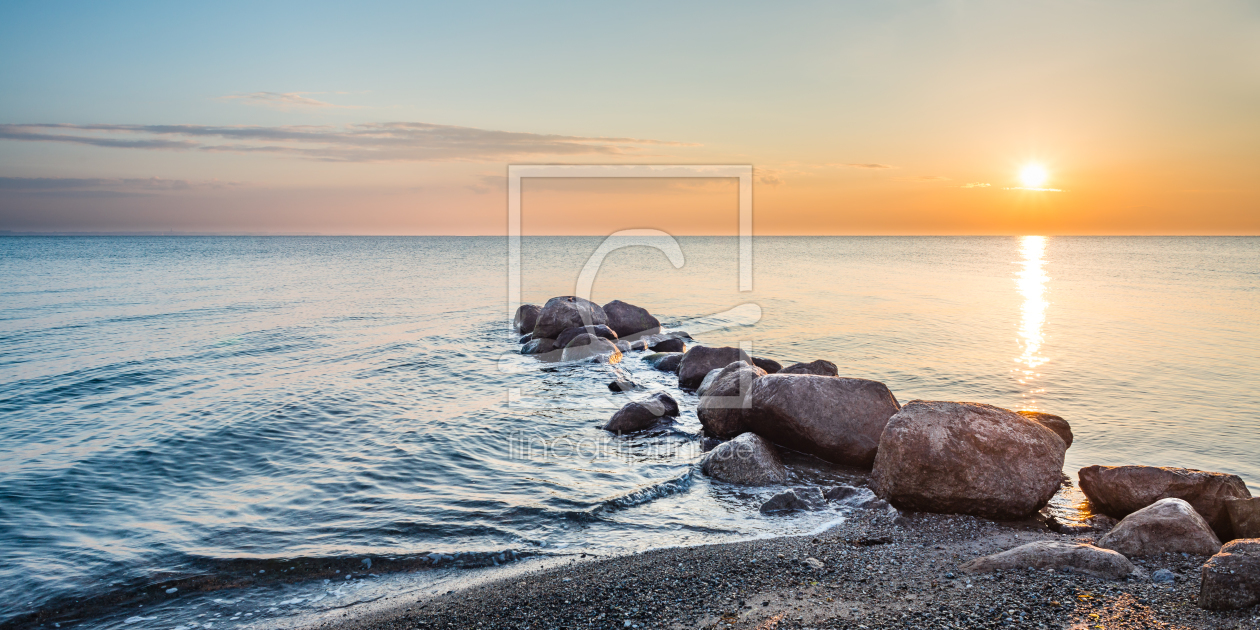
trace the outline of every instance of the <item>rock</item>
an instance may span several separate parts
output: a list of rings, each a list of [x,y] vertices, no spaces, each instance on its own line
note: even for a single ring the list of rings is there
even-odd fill
[[[813,557],[809,557],[804,560],[804,564],[805,564],[814,570],[820,570],[824,569],[826,565],[821,561]]]
[[[627,379],[617,379],[608,384],[609,389],[614,392],[624,392],[644,389],[643,387],[635,381]]]
[[[816,360],[809,363],[796,363],[781,369],[776,373],[783,374],[810,374],[822,376],[838,376],[838,369],[836,365],[830,361],[820,360]]]
[[[603,325],[596,326],[574,327],[562,331],[555,339],[556,346],[562,348],[567,347],[570,341],[583,334],[591,334],[614,342],[618,340],[617,334],[607,326]]]
[[[637,340],[630,342],[630,350],[637,351],[646,351],[648,348],[647,343],[642,340]]]
[[[643,361],[647,363],[655,369],[666,372],[677,372],[681,360],[684,355],[681,353],[655,353],[643,357]]]
[[[749,431],[749,415],[752,409],[748,399],[753,389],[753,382],[766,375],[764,371],[743,361],[736,361],[717,371],[716,376],[700,398],[696,413],[706,434],[723,439],[728,439]]]
[[[778,513],[816,509],[818,502],[809,500],[808,493],[805,498],[801,496],[803,489],[794,489],[777,494],[762,504],[759,509],[762,514]]]
[[[899,509],[924,512],[968,514],[998,520],[1014,520],[1029,517],[1045,505],[1060,485],[1066,447],[1061,439],[1047,428],[1009,410],[983,404],[937,401],[911,401],[889,420],[881,438],[871,477],[876,493]],[[787,377],[796,379],[824,377]]]
[[[533,339],[532,334],[525,334],[518,339],[518,344],[524,344]]]
[[[649,396],[628,403],[618,410],[602,428],[607,431],[618,433],[628,433],[642,430],[653,426],[663,417],[676,417],[679,413],[678,403],[666,392],[657,392]]]
[[[685,344],[682,340],[675,338],[668,338],[649,345],[650,349],[656,352],[685,352],[686,348]]]
[[[555,338],[569,328],[587,326],[607,325],[607,316],[600,306],[582,298],[571,296],[550,298],[539,314],[533,333],[535,338]]]
[[[1220,540],[1229,540],[1234,538],[1224,499],[1233,498],[1250,498],[1250,493],[1241,478],[1236,475],[1181,468],[1165,468],[1149,466],[1089,466],[1079,470],[1080,488],[1089,499],[1095,510],[1117,518],[1122,518],[1163,498],[1179,498],[1188,502],[1211,526]]]
[[[757,486],[781,484],[787,481],[787,471],[773,446],[767,441],[753,433],[744,433],[731,440],[719,444],[702,460],[702,471],[712,478],[729,483]]]
[[[702,452],[708,453],[725,442],[724,441],[711,437],[701,437],[701,444]]]
[[[1152,573],[1151,578],[1152,581],[1158,583],[1171,583],[1175,582],[1175,576],[1169,569],[1159,569]]]
[[[1213,610],[1229,610],[1246,608],[1260,604],[1260,539],[1252,538],[1235,540],[1226,544],[1202,566],[1199,606]]]
[[[778,362],[771,359],[760,357],[752,357],[752,363],[757,367],[762,369],[768,374],[775,374],[782,370],[782,365]]]
[[[1260,498],[1226,498],[1224,502],[1230,519],[1233,535],[1237,538],[1260,538]]]
[[[718,368],[710,371],[705,377],[696,391],[697,396],[703,397],[704,395],[716,380],[718,376],[722,373],[722,369]]]
[[[526,343],[521,350],[522,355],[544,354],[556,350],[555,344],[555,340],[547,338],[535,339]]]
[[[639,335],[656,333],[660,327],[660,322],[645,309],[615,299],[602,307],[607,317],[607,325],[616,332],[619,337],[631,337]]]
[[[1069,425],[1066,420],[1059,416],[1035,411],[1018,411],[1017,413],[1038,423],[1049,429],[1061,438],[1065,443],[1066,449],[1071,447],[1073,440],[1073,434]]]
[[[535,327],[542,308],[533,304],[522,304],[518,308],[514,316],[513,323],[514,328],[518,333],[525,334],[532,333]]]
[[[894,396],[884,384],[871,380],[810,375],[789,375],[775,374],[756,379],[750,396],[751,410],[745,414],[749,429],[779,445],[814,455],[833,463],[869,467],[875,458],[885,424],[901,409]]]
[[[847,500],[862,493],[862,489],[851,486],[841,485],[829,489],[824,492],[824,497],[827,502],[839,502]]]
[[[711,370],[725,367],[731,363],[742,360],[751,363],[750,357],[738,348],[730,347],[723,347],[715,348],[703,346],[694,346],[684,354],[678,366],[679,386],[684,389],[693,390],[699,386],[703,379]]]
[[[985,573],[999,570],[1024,569],[1028,567],[1041,568],[1065,569],[1102,579],[1121,579],[1137,573],[1137,568],[1126,558],[1118,552],[1099,548],[1089,544],[1054,541],[1041,541],[1027,544],[996,554],[974,559],[962,565],[961,570],[970,573]]]
[[[1197,555],[1211,555],[1221,548],[1221,543],[1207,523],[1187,501],[1175,498],[1166,498],[1128,515],[1098,542],[1100,547],[1114,550],[1130,558],[1165,553],[1185,553]]]
[[[621,351],[609,340],[589,334],[582,334],[570,341],[568,345],[564,347],[560,360],[564,362],[583,361],[593,361],[603,363],[618,363],[622,357]]]

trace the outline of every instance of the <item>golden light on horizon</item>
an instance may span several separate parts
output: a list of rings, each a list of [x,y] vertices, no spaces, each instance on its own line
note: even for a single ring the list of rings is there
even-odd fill
[[[1033,163],[1024,166],[1020,173],[1020,179],[1024,187],[1033,188],[1041,188],[1048,180],[1048,172],[1042,165]]]

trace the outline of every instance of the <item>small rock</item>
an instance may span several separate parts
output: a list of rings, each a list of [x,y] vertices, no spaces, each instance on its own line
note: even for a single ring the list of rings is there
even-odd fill
[[[702,471],[714,479],[730,483],[759,486],[763,485],[782,484],[787,480],[787,472],[781,461],[775,448],[767,441],[753,433],[744,433],[729,441],[722,443],[712,450],[702,461]]]
[[[684,354],[680,353],[655,353],[644,356],[642,360],[652,367],[660,371],[667,372],[677,372],[680,363]]]
[[[1171,583],[1175,581],[1175,577],[1173,573],[1167,569],[1160,569],[1152,573],[1151,577],[1152,581],[1159,583]]]
[[[173,594],[177,592],[178,592],[178,588],[173,587],[165,590],[166,594]]]
[[[613,381],[608,384],[609,389],[614,392],[624,392],[644,389],[643,387],[635,381],[627,379],[619,379]]]
[[[602,428],[608,431],[616,433],[628,433],[643,430],[654,425],[663,417],[679,416],[679,407],[676,400],[666,392],[660,391],[646,397],[628,403],[618,410]]]
[[[1181,552],[1199,555],[1211,555],[1220,549],[1221,543],[1205,520],[1184,499],[1166,498],[1128,515],[1099,541],[1100,547],[1117,551],[1130,558],[1169,552]]]
[[[617,342],[618,338],[616,333],[606,325],[594,325],[590,326],[571,327],[565,330],[558,335],[555,339],[555,346],[562,348],[567,347],[571,341],[584,334],[589,334],[606,339],[613,342]]]
[[[681,353],[686,351],[686,346],[682,340],[674,338],[669,338],[650,345],[649,348],[656,352],[677,352]]]
[[[660,329],[660,322],[645,309],[619,300],[615,300],[606,304],[602,308],[607,317],[607,325],[621,337],[628,337],[655,334]]]
[[[588,333],[584,333],[576,337],[565,346],[561,356],[561,361],[565,362],[586,361],[593,361],[601,363],[618,363],[622,358],[622,352],[609,340]]]
[[[537,322],[538,316],[542,309],[538,305],[530,304],[523,304],[518,307],[514,317],[513,324],[518,332],[524,334],[532,333]]]
[[[1121,579],[1136,573],[1136,567],[1120,553],[1086,544],[1054,541],[1042,541],[1027,544],[996,554],[975,559],[962,565],[962,570],[969,573],[999,572],[1004,569],[1021,569],[1025,567],[1054,568],[1061,571],[1066,569],[1099,578]]]
[[[370,569],[372,565],[372,562],[370,558],[364,558],[361,562],[361,563],[366,569]]]
[[[526,355],[533,355],[550,353],[556,350],[555,341],[549,338],[541,338],[539,339],[534,339],[525,343],[521,350],[521,354]]]
[[[836,365],[830,361],[820,360],[816,360],[809,363],[796,363],[783,368],[776,373],[781,374],[809,374],[823,376],[838,376],[838,369]]]
[[[774,374],[780,372],[782,369],[782,365],[778,362],[771,359],[760,357],[752,357],[753,365],[763,370],[768,374]]]
[[[782,513],[796,511],[809,510],[813,507],[809,502],[798,496],[794,490],[788,490],[774,496],[765,502],[760,507],[760,513],[765,514]]]
[[[1228,610],[1246,608],[1260,604],[1260,539],[1239,539],[1226,544],[1202,566],[1199,606],[1213,610]]]
[[[815,570],[822,570],[826,565],[821,561],[817,559],[812,557],[807,557],[804,562],[810,567]]]

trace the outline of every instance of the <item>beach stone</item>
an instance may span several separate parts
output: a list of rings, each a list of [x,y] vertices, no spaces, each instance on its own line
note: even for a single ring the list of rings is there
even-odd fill
[[[568,362],[589,360],[602,363],[618,363],[622,357],[621,351],[609,340],[589,334],[582,334],[572,340],[565,346],[561,355],[561,361]]]
[[[685,352],[686,348],[685,344],[681,339],[673,338],[668,338],[655,342],[648,347],[655,352]]]
[[[1171,583],[1175,582],[1176,577],[1169,569],[1159,569],[1151,574],[1151,581],[1158,583]]]
[[[684,355],[681,353],[653,353],[643,357],[643,361],[655,369],[666,372],[677,372],[681,360]]]
[[[1006,409],[978,403],[913,400],[888,421],[881,438],[871,477],[876,493],[899,509],[925,512],[966,514],[998,520],[1015,520],[1029,517],[1043,507],[1060,486],[1066,447],[1060,438],[1044,426]]]
[[[787,472],[774,446],[767,441],[753,433],[744,433],[731,440],[720,444],[711,450],[702,461],[702,471],[712,478],[729,483],[754,486],[772,485],[785,483],[787,479]]]
[[[1224,500],[1232,498],[1251,498],[1250,493],[1242,479],[1236,475],[1182,468],[1143,466],[1094,466],[1079,469],[1080,488],[1090,501],[1095,511],[1104,513],[1116,518],[1122,518],[1163,498],[1179,498],[1188,502],[1211,525],[1219,540],[1231,540],[1234,536]]]
[[[705,377],[696,391],[697,396],[703,396],[716,380],[718,376],[722,373],[722,369],[718,368],[710,371]]]
[[[1211,555],[1220,549],[1221,543],[1208,524],[1187,501],[1175,498],[1166,498],[1128,515],[1099,540],[1098,546],[1116,551],[1128,557],[1148,556],[1160,553],[1185,553],[1199,555]]]
[[[722,368],[700,398],[696,413],[706,434],[721,439],[729,439],[749,431],[749,414],[752,408],[748,400],[757,379],[767,375],[764,371],[743,361],[736,361]]]
[[[623,340],[618,340],[613,342],[614,344],[623,354],[632,351],[631,344]]]
[[[821,492],[817,501],[812,501],[808,493],[803,489],[798,488],[780,493],[775,495],[761,505],[759,511],[763,514],[768,514],[810,510],[816,509],[821,503]],[[818,491],[815,487],[813,490]]]
[[[864,379],[775,374],[762,377],[755,381],[750,395],[751,411],[744,413],[749,429],[779,445],[817,456],[832,463],[869,467],[875,458],[885,424],[901,409],[892,393],[883,383]]]
[[[561,332],[555,339],[555,343],[557,347],[567,347],[570,341],[583,334],[591,334],[615,342],[618,340],[617,334],[606,325],[598,325],[596,326],[572,327]]]
[[[1073,435],[1070,425],[1062,417],[1051,414],[1033,411],[1018,411],[1017,413],[1038,423],[1049,429],[1061,438],[1065,443],[1066,449],[1071,447],[1073,440]]]
[[[771,359],[760,357],[752,357],[752,363],[763,370],[768,374],[774,374],[782,370],[782,365],[778,362]]]
[[[521,350],[521,354],[525,355],[544,354],[552,351],[556,349],[555,344],[555,340],[547,338],[535,339],[525,343]]]
[[[559,334],[570,328],[588,326],[607,325],[607,316],[600,306],[582,298],[574,296],[553,297],[544,305],[539,314],[533,332],[535,338],[557,338]]]
[[[1040,541],[1026,544],[1000,553],[974,559],[962,565],[961,570],[968,573],[985,573],[1003,570],[1023,569],[1030,567],[1041,569],[1050,568],[1060,571],[1067,569],[1074,573],[1080,573],[1098,578],[1118,580],[1138,573],[1138,569],[1120,553],[1083,543],[1052,541]]]
[[[697,388],[709,371],[727,366],[731,363],[742,360],[751,364],[751,358],[739,348],[731,347],[709,347],[696,345],[683,355],[678,367],[679,386],[684,389],[693,390]]]
[[[1200,607],[1212,610],[1230,610],[1246,608],[1260,604],[1260,538],[1237,539],[1226,544],[1202,566],[1199,602]]]
[[[823,376],[838,376],[838,369],[836,365],[830,361],[820,360],[816,360],[808,363],[796,363],[788,366],[780,370],[778,374],[809,374]]]
[[[845,485],[842,485],[830,488],[824,492],[824,497],[827,502],[839,502],[848,500],[862,493],[862,489],[856,487]]]
[[[1225,498],[1224,502],[1230,519],[1233,535],[1237,538],[1260,538],[1260,498]]]
[[[605,304],[602,308],[607,318],[607,325],[620,337],[631,337],[657,333],[660,328],[660,322],[645,309],[619,300],[615,300]]]
[[[649,348],[646,342],[642,340],[635,340],[630,342],[630,346],[631,350],[636,351],[645,351]]]
[[[609,389],[614,392],[624,392],[644,389],[641,385],[630,379],[617,379],[608,384]]]
[[[532,333],[535,327],[542,308],[534,304],[522,304],[518,308],[514,316],[513,323],[514,328],[518,333],[525,334]]]
[[[618,433],[628,433],[642,430],[653,426],[663,417],[675,417],[679,415],[679,407],[677,401],[665,392],[657,392],[641,399],[629,402],[616,412],[602,428],[607,431]]]

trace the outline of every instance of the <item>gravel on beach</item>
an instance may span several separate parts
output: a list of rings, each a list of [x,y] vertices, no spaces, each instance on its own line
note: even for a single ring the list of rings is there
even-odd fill
[[[1107,628],[1260,628],[1260,608],[1226,612],[1205,611],[1196,606],[1200,567],[1207,557],[1166,554],[1135,562],[1148,577],[1114,581],[1049,570],[1022,569],[982,575],[963,574],[958,567],[967,560],[1039,540],[1095,541],[1097,534],[1071,536],[1052,532],[1039,522],[999,523],[971,517],[922,514],[898,515],[864,512],[819,535],[658,550],[606,559],[575,558],[571,563],[432,596],[410,596],[383,610],[326,619],[316,627],[346,629],[508,628],[538,630],[558,628],[729,628],[767,630],[783,628]],[[1152,581],[1149,576],[1161,568],[1175,575],[1172,583]]]

